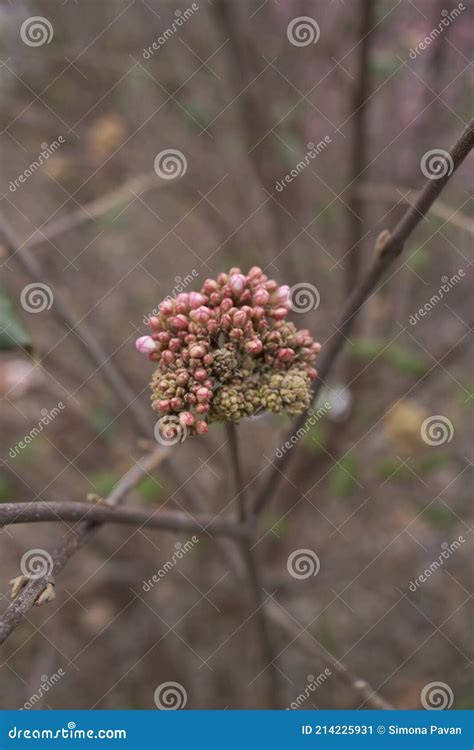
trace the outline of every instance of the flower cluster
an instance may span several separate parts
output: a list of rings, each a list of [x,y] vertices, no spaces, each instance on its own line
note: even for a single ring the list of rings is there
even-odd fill
[[[267,277],[259,267],[253,267],[245,276],[238,267],[205,281],[201,291],[178,294],[176,298],[163,301],[158,308],[159,312],[148,319],[151,335],[140,337],[136,342],[136,348],[158,364],[152,379],[152,406],[158,413],[172,417],[194,435],[208,432],[208,423],[214,421],[235,421],[265,411],[299,414],[310,405],[311,397],[310,381],[318,376],[313,364],[320,347],[306,329],[300,331],[286,319],[290,307],[289,286],[281,286]]]

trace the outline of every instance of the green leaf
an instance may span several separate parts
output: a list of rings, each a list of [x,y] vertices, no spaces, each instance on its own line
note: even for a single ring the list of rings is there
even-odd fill
[[[15,313],[13,304],[11,300],[4,290],[0,287],[0,351],[7,351],[21,348],[32,351],[32,341],[21,320]]]

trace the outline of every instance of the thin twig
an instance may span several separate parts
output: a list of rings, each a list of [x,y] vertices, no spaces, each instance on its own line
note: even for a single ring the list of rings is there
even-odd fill
[[[364,183],[358,187],[358,192],[365,200],[388,203],[409,203],[419,197],[420,191],[409,188],[405,186],[399,186],[393,187],[387,184],[373,183]],[[438,201],[430,207],[429,212],[449,223],[473,235],[474,235],[474,220],[464,214],[441,201]]]
[[[470,152],[474,145],[474,120],[471,120],[451,149],[452,169],[447,170],[445,175],[438,179],[428,179],[413,205],[409,207],[392,232],[381,233],[376,243],[374,256],[371,266],[350,298],[336,327],[336,331],[324,349],[318,369],[319,377],[314,389],[314,398],[318,394],[352,329],[354,320],[365,302],[375,290],[379,281],[402,252],[406,241],[428,211],[454,173]],[[287,451],[278,461],[278,465],[273,466],[269,476],[258,493],[254,503],[254,512],[258,514],[272,498],[295,451]],[[283,442],[289,440],[305,424],[308,414],[304,413],[294,421]]]
[[[375,33],[370,33],[373,25],[374,0],[361,0],[357,9],[358,20],[357,43],[357,68],[350,108],[352,122],[349,167],[349,188],[347,200],[347,245],[349,249],[347,256],[347,266],[344,276],[344,290],[347,297],[359,280],[362,264],[362,243],[364,235],[365,215],[365,202],[361,200],[357,190],[368,161],[368,140],[367,107],[370,91],[370,57]]]
[[[0,643],[1,645],[21,621],[23,617],[34,605],[39,596],[61,571],[75,552],[91,537],[100,524],[93,521],[82,520],[63,540],[51,553],[53,567],[50,574],[30,581],[7,609],[0,620]],[[131,490],[138,485],[142,478],[154,470],[164,459],[166,452],[161,447],[143,458],[136,468],[126,474],[118,483],[109,497],[103,501],[114,507],[122,502]],[[91,510],[95,507],[91,505]]]
[[[150,431],[150,424],[140,407],[135,394],[113,363],[111,359],[85,325],[77,320],[70,303],[66,302],[56,285],[47,275],[38,258],[37,254],[33,254],[25,244],[21,242],[12,228],[3,217],[0,221],[0,243],[4,244],[9,252],[28,275],[35,281],[40,281],[50,287],[54,292],[54,301],[50,311],[65,327],[68,332],[72,330],[76,332],[79,344],[87,358],[92,361],[115,393],[121,403],[125,404],[141,435],[148,435]]]
[[[278,708],[278,677],[275,662],[275,654],[273,646],[273,639],[264,607],[265,600],[263,586],[257,558],[252,546],[252,537],[240,541],[240,547],[245,567],[246,577],[252,593],[255,610],[254,614],[256,622],[262,660],[262,670],[265,674],[269,708]],[[256,517],[249,514],[249,509],[246,505],[245,487],[235,423],[227,422],[226,427],[229,445],[229,450],[234,474],[236,497],[239,509],[238,514],[241,523],[250,523],[254,537],[256,530]]]
[[[35,230],[23,244],[24,247],[30,248],[41,243],[55,239],[56,237],[92,220],[100,218],[139,195],[151,190],[163,188],[166,184],[153,173],[146,173],[132,178],[119,187],[94,200],[56,220],[48,223],[41,229]]]
[[[200,533],[204,531],[217,534],[239,538],[245,537],[247,533],[246,526],[228,521],[215,520],[214,516],[208,515],[190,516],[180,511],[164,511],[157,509],[152,512],[133,507],[113,508],[102,502],[94,504],[82,502],[39,501],[26,503],[4,503],[0,505],[0,528],[10,525],[33,523],[72,521],[76,522],[87,521],[96,524],[129,524],[169,531],[192,531]]]
[[[366,680],[360,678],[351,671],[344,662],[335,658],[325,649],[305,630],[301,627],[297,623],[286,610],[273,600],[268,600],[265,606],[266,611],[273,621],[288,635],[292,637],[292,642],[312,658],[316,658],[324,664],[336,675],[342,680],[373,709],[386,710],[394,709],[371,686]]]

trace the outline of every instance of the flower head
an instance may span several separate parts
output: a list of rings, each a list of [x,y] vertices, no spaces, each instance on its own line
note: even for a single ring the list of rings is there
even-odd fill
[[[289,311],[289,287],[268,279],[260,267],[255,266],[245,275],[238,267],[219,274],[216,279],[207,279],[199,292],[186,293],[164,301],[158,307],[159,313],[148,320],[151,334],[137,339],[136,348],[158,364],[152,378],[152,408],[161,414],[176,414],[191,434],[207,434],[209,421],[234,421],[266,411],[276,412],[285,411],[292,415],[301,413],[311,402],[311,380],[318,376],[313,364],[320,347],[306,329],[300,331],[286,319]]]

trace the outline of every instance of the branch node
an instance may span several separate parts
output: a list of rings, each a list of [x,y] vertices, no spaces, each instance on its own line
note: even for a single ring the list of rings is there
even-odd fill
[[[389,245],[392,239],[392,233],[387,229],[383,229],[377,237],[375,243],[374,249],[377,256],[380,257],[386,252]]]
[[[22,574],[10,580],[11,590],[11,597],[14,601],[24,588],[34,579]],[[54,582],[50,579],[49,579],[45,588],[38,596],[35,601],[35,605],[39,606],[55,599],[56,597],[54,589]]]

